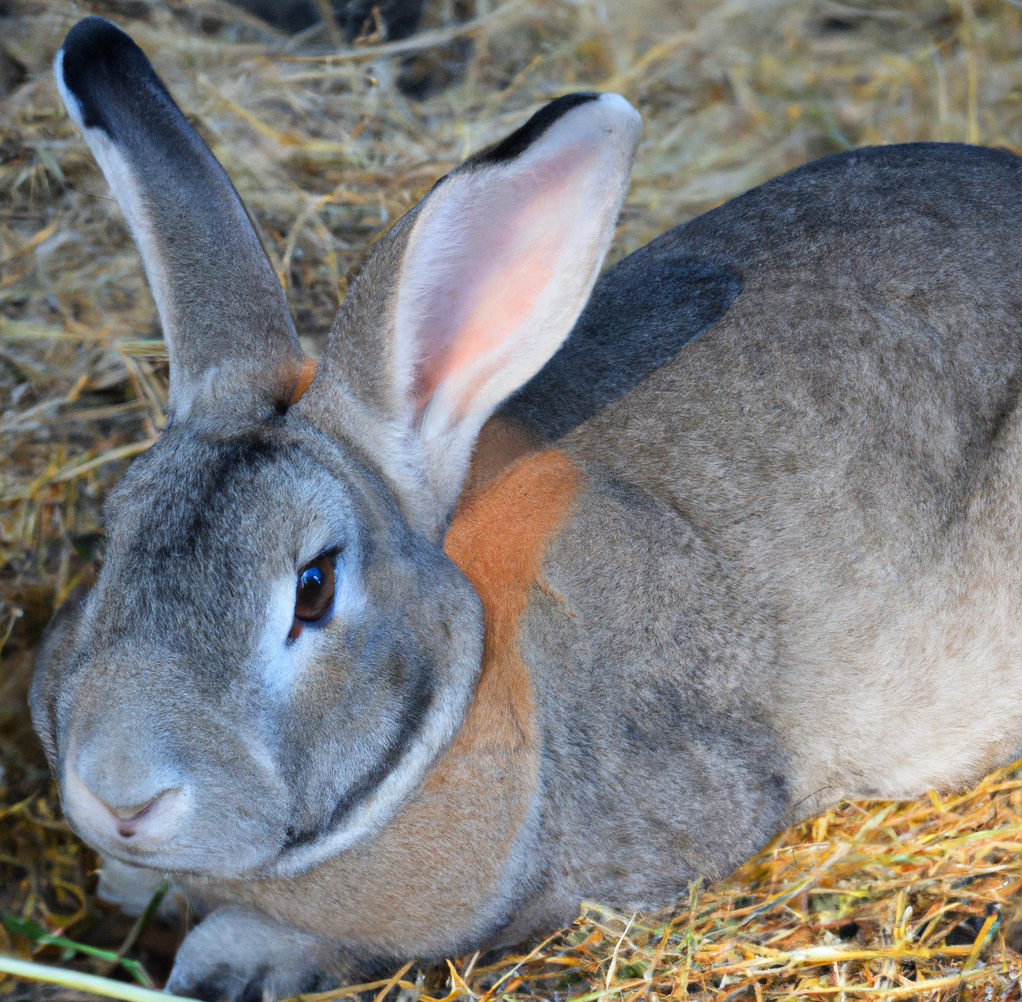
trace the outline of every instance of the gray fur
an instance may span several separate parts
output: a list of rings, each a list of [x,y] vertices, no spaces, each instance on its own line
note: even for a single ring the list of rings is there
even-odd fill
[[[907,797],[972,781],[1022,746],[1022,517],[1022,430],[1018,405],[1022,359],[1022,161],[1005,151],[923,144],[848,152],[790,173],[656,240],[603,278],[567,346],[518,399],[540,433],[571,432],[465,504],[459,519],[545,461],[576,471],[577,489],[554,496],[553,534],[510,640],[498,631],[507,609],[468,583],[473,558],[524,550],[513,512],[496,508],[481,550],[458,569],[440,547],[451,514],[401,390],[395,319],[411,243],[427,239],[431,208],[467,189],[457,172],[377,245],[346,301],[312,389],[284,413],[267,415],[235,396],[204,398],[131,468],[108,504],[109,557],[93,593],[61,611],[40,654],[31,707],[74,827],[101,850],[133,865],[172,870],[208,917],[185,941],[170,980],[174,991],[211,998],[291,995],[407,957],[436,957],[515,942],[573,918],[582,897],[627,907],[669,902],[696,876],[726,873],[791,820],[843,796]],[[552,106],[534,126],[464,169],[501,185],[520,157],[599,134],[614,154],[604,161],[607,222],[637,134],[622,105],[590,97]],[[286,644],[297,570],[321,552],[338,553],[335,612]],[[552,357],[581,305],[572,301],[548,339]],[[483,659],[483,607],[495,648]],[[261,394],[259,374],[249,374],[251,400]]]
[[[663,904],[682,894],[696,877],[724,875],[759,848],[782,827],[792,802],[786,751],[773,728],[767,698],[771,669],[771,639],[761,633],[717,556],[683,516],[649,494],[607,476],[600,467],[590,467],[587,493],[551,550],[542,589],[536,590],[523,627],[522,649],[527,664],[549,666],[534,673],[544,734],[542,823],[529,854],[528,889],[508,912],[507,944],[571,918],[583,898],[627,908]]]
[[[165,988],[170,994],[191,994],[210,999],[239,999],[243,1002],[259,1002],[263,998],[278,999],[331,990],[348,974],[328,945],[317,937],[307,934],[248,909],[225,907],[207,919],[182,944],[175,968]],[[205,972],[200,983],[185,973],[199,968]],[[253,971],[252,955],[258,956],[258,964]]]

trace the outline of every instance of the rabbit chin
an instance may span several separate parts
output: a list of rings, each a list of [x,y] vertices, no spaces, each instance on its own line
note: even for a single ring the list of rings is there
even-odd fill
[[[124,818],[92,794],[70,766],[65,772],[61,786],[61,795],[65,816],[72,830],[84,841],[102,854],[134,866],[160,871],[222,877],[251,877],[272,869],[285,839],[281,822],[252,809],[205,812],[197,809],[196,798],[189,787],[171,789],[131,817]]]

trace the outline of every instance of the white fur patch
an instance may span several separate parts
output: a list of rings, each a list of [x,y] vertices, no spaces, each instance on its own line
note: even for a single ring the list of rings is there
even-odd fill
[[[97,897],[104,902],[118,906],[126,914],[133,917],[141,915],[151,901],[164,876],[162,872],[128,864],[110,856],[101,856],[100,860],[99,881],[96,892]],[[156,913],[165,920],[172,922],[180,918],[184,911],[187,899],[182,888],[172,882]]]

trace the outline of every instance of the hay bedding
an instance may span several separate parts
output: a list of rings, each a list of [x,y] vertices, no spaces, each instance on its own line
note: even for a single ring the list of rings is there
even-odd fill
[[[146,448],[162,427],[167,375],[155,311],[133,248],[98,172],[59,104],[47,64],[75,19],[93,11],[115,18],[142,44],[197,128],[226,166],[260,224],[309,351],[320,348],[350,271],[375,236],[463,156],[510,130],[541,102],[568,89],[593,86],[623,92],[642,110],[647,125],[614,257],[732,195],[811,158],[852,145],[927,139],[970,140],[1022,150],[1022,14],[1015,0],[868,4],[681,0],[439,0],[429,6],[424,33],[389,44],[371,23],[357,45],[339,50],[329,30],[316,27],[291,40],[217,0],[96,0],[92,3],[4,0],[0,4],[0,704],[0,913],[78,942],[116,952],[130,937],[131,923],[95,901],[95,857],[66,831],[24,708],[34,647],[53,608],[93,573],[102,545],[101,501],[131,456]],[[587,904],[579,924],[522,954],[491,964],[475,956],[427,972],[408,967],[364,997],[605,998],[1018,998],[1021,967],[1012,923],[1022,879],[1022,770],[1006,769],[966,794],[908,804],[845,805],[784,833],[736,875],[714,886],[693,885],[689,899],[658,915],[621,915]],[[15,921],[0,929],[2,952],[128,978],[122,966],[33,940],[40,932]],[[179,933],[152,920],[127,950],[158,984],[166,974]],[[0,978],[0,993],[11,998],[68,997],[67,990]]]

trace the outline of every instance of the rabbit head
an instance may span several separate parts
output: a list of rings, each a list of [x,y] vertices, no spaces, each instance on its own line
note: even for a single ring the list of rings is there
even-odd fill
[[[109,856],[156,869],[223,875],[294,873],[334,854],[387,821],[449,743],[464,717],[479,672],[483,627],[478,596],[443,550],[443,535],[459,498],[477,432],[496,406],[541,368],[569,333],[597,278],[626,190],[640,120],[617,95],[578,94],[548,104],[517,132],[448,175],[375,246],[340,310],[314,380],[298,343],[281,285],[226,174],[180,113],[140,49],[112,23],[91,16],[71,30],[54,64],[61,95],[103,169],[143,258],[170,352],[170,421],[159,441],[133,464],[107,502],[106,560],[94,590],[59,611],[41,651],[31,698],[33,717],[60,785],[68,820],[83,838]]]

